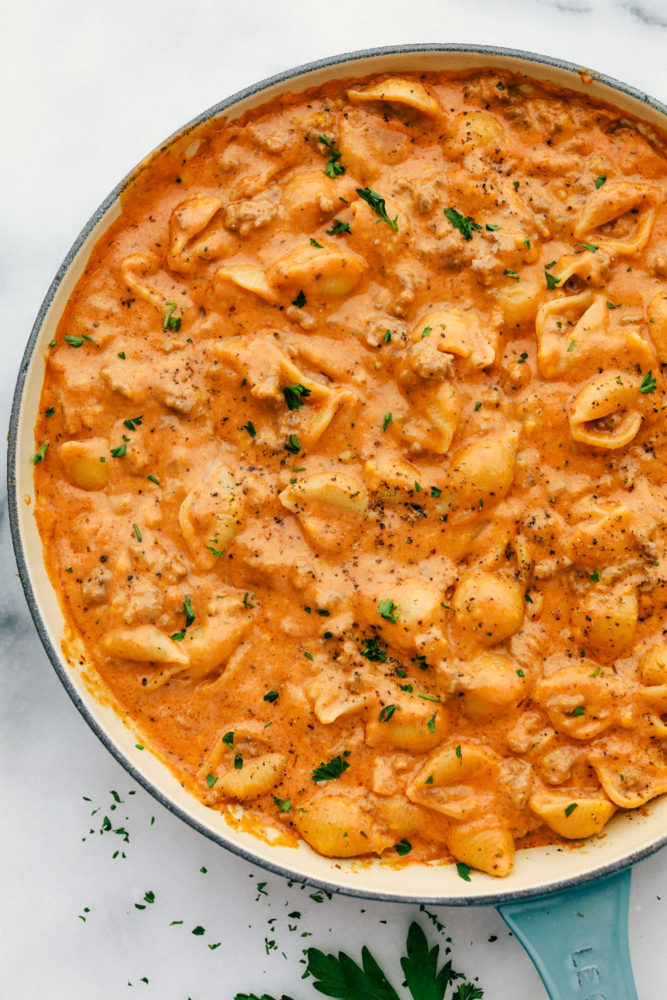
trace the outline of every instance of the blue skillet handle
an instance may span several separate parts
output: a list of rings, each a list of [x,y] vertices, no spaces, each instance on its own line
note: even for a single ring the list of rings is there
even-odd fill
[[[628,947],[627,923],[631,874],[628,868],[610,877],[557,893],[522,901],[507,903],[498,907],[501,916],[526,949],[537,969],[552,1000],[637,1000]]]

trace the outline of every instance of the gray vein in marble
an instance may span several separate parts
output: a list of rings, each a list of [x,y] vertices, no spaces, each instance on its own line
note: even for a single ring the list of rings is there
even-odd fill
[[[667,15],[661,16],[656,12],[647,10],[638,3],[628,3],[626,2],[621,5],[623,9],[638,19],[643,23],[653,27],[667,27]],[[666,9],[663,3],[663,9]]]

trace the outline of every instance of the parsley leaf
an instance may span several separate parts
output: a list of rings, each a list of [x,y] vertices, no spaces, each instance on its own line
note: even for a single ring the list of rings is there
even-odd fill
[[[650,370],[649,370],[644,377],[641,383],[640,388],[641,394],[648,394],[655,391],[657,383]]]
[[[192,607],[190,597],[186,596],[183,602],[183,607],[186,618],[186,628],[190,626],[195,620],[195,614]]]
[[[78,347],[82,346],[84,342],[84,338],[79,336],[69,335],[65,335],[64,339],[67,344],[73,347]]]
[[[284,445],[284,449],[290,453],[295,455],[298,454],[301,449],[298,437],[294,434],[290,434],[288,440]]]
[[[277,701],[280,693],[274,690],[270,690],[264,695],[263,700],[270,703]]]
[[[380,646],[377,636],[373,636],[364,639],[365,646],[361,651],[361,655],[373,662],[386,662],[387,656],[386,648]]]
[[[44,442],[40,447],[34,455],[33,454],[32,461],[34,465],[35,465],[44,460],[49,444],[48,442]]]
[[[336,236],[351,232],[350,224],[335,218],[332,228],[325,231],[327,235],[334,235]]]
[[[598,245],[587,243],[575,243],[574,246],[577,247],[581,247],[591,252],[591,253],[595,253],[599,249]]]
[[[561,283],[561,279],[552,274],[545,270],[545,277],[548,290],[553,290]]]
[[[463,862],[457,862],[456,866],[459,877],[468,882],[471,882],[470,873],[472,868]]]
[[[172,315],[177,306],[176,302],[171,301],[165,303],[167,311],[163,319],[163,330],[167,331],[176,332],[180,330],[182,321],[180,317],[175,317]]]
[[[301,289],[291,304],[299,308],[303,308],[307,303],[306,297],[303,289]]]
[[[577,807],[577,803],[570,803],[564,810],[565,816],[568,817],[572,814]]]
[[[298,410],[303,406],[302,398],[306,398],[311,395],[311,390],[298,383],[288,386],[283,389],[283,393],[287,406],[290,411]]]
[[[111,455],[115,458],[123,457],[126,453],[127,449],[126,444],[122,444],[116,448],[111,448]]]
[[[329,149],[331,156],[324,169],[325,174],[330,177],[334,178],[346,172],[345,166],[338,162],[341,156],[341,152],[335,149],[330,141],[324,134],[318,136],[318,140],[324,144]]]
[[[503,275],[510,277],[517,281],[521,280],[520,279],[520,275],[514,270],[508,268],[503,271]]]
[[[341,950],[338,955],[326,954],[318,949],[310,948],[306,950],[308,974],[314,977],[314,988],[323,995],[341,1000],[401,1000],[366,946],[361,949],[361,966]]]
[[[408,854],[412,849],[412,844],[405,837],[401,841],[394,845],[394,848],[400,856],[404,856]]]
[[[398,231],[397,215],[393,220],[389,218],[386,209],[385,199],[370,188],[356,188],[357,195],[368,204],[375,214],[379,216],[379,221],[383,221],[391,227],[394,231]]]
[[[256,435],[256,430],[251,420],[247,420],[248,421],[243,427],[249,434],[253,439]]]
[[[602,187],[605,183],[607,179],[606,175],[601,175],[603,176],[598,176],[595,181],[595,185],[596,189],[598,189]]]
[[[338,755],[327,762],[323,762],[312,771],[312,780],[316,782],[332,780],[339,778],[349,767],[348,761],[344,757],[349,753],[345,751],[343,755]]]
[[[310,243],[313,247],[322,249],[323,247],[317,240],[311,237],[310,239]]]
[[[445,962],[438,972],[439,945],[435,945],[432,950],[422,928],[414,921],[409,928],[406,944],[406,955],[400,960],[407,987],[414,1000],[443,1000],[448,986],[457,973],[452,973],[451,961]]]
[[[381,617],[391,623],[394,623],[398,620],[397,607],[391,599],[383,599],[379,605],[378,610]]]
[[[139,416],[134,418],[124,420],[123,423],[125,427],[132,431],[142,424],[143,416]]]
[[[465,217],[455,209],[450,207],[444,210],[445,215],[455,229],[459,230],[466,241],[472,240],[473,231],[479,231],[483,228],[470,216]]]
[[[385,414],[382,425],[383,432],[385,432],[388,425],[393,422],[393,417],[391,412],[387,411]]]
[[[385,722],[389,722],[397,710],[400,710],[400,706],[395,704],[391,704],[382,707],[377,720],[381,723]]]

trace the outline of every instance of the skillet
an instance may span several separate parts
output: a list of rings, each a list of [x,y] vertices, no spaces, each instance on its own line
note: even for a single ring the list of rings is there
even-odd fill
[[[160,760],[136,748],[136,738],[108,703],[98,697],[74,659],[63,652],[64,619],[43,563],[42,547],[33,516],[34,488],[32,478],[33,431],[44,372],[45,351],[65,305],[98,238],[119,214],[119,198],[126,185],[147,163],[150,156],[111,192],[78,236],[47,293],[32,330],[20,368],[10,422],[8,457],[8,487],[11,529],[19,572],[32,617],[45,649],[63,685],[88,724],[129,773],[169,809],[205,835],[243,857],[279,874],[357,896],[415,903],[458,905],[494,905],[528,950],[553,1000],[636,1000],[627,946],[627,914],[631,865],[667,843],[667,796],[653,802],[648,809],[614,817],[601,837],[579,848],[543,847],[519,852],[514,872],[502,882],[477,872],[469,884],[459,879],[455,867],[412,866],[393,870],[376,863],[331,860],[318,856],[304,844],[297,848],[272,845],[226,823],[222,816],[188,796]],[[430,44],[393,47],[345,54],[289,70],[228,98],[188,123],[162,144],[187,143],[191,129],[217,115],[235,117],[285,91],[306,89],[331,79],[387,71],[458,69],[489,65],[542,79],[614,105],[650,124],[667,128],[667,108],[656,100],[610,78],[586,73],[566,62],[517,51],[469,45]]]

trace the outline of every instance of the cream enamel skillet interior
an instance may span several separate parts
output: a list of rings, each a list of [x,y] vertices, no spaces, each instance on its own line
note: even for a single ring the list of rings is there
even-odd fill
[[[214,841],[271,870],[351,894],[396,900],[457,904],[472,903],[504,903],[574,886],[621,870],[660,847],[667,839],[667,796],[654,799],[646,809],[614,815],[601,836],[578,843],[576,847],[542,846],[518,851],[512,873],[502,881],[476,871],[470,882],[462,881],[453,865],[414,864],[399,867],[376,860],[332,859],[317,854],[302,842],[296,847],[256,836],[191,796],[158,757],[137,748],[137,735],[122,720],[90,677],[83,648],[63,644],[65,624],[59,602],[45,567],[43,549],[34,518],[34,429],[38,419],[47,352],[68,299],[85,268],[91,249],[120,212],[119,200],[127,179],[109,195],[75,242],[46,297],[30,337],[18,379],[9,436],[9,497],[13,537],[20,574],[33,618],[48,655],[68,693],[95,732],[126,769],[167,807]],[[185,149],[191,129],[215,117],[235,118],[285,92],[297,92],[335,80],[391,72],[455,70],[486,66],[530,76],[610,104],[648,124],[664,128],[667,120],[663,106],[614,81],[590,76],[567,64],[514,52],[455,46],[425,47],[416,46],[344,56],[303,67],[260,84],[214,107],[177,132],[168,142]],[[541,970],[549,990],[557,997],[558,977]]]

